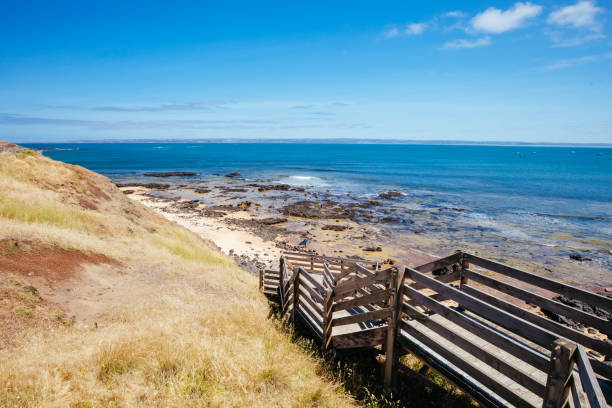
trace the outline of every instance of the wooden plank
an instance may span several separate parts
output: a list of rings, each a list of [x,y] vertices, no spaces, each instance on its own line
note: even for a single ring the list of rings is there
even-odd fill
[[[435,341],[432,341],[429,337],[405,322],[402,322],[402,329],[417,340],[468,375],[472,377],[499,396],[515,406],[522,407],[532,407],[533,405],[523,398],[522,393],[520,395],[509,389],[488,373],[482,371],[470,363]]]
[[[389,269],[382,271],[378,272],[374,275],[367,277],[363,278],[359,278],[338,284],[334,290],[334,297],[339,298],[343,295],[351,292],[359,288],[370,285],[376,282],[384,281],[389,279],[391,269]]]
[[[578,351],[577,359],[581,384],[583,389],[586,394],[592,408],[606,408],[608,405],[599,384],[589,360],[584,347],[578,344]]]
[[[312,298],[312,296],[314,292],[311,288],[309,288],[305,285],[299,285],[299,289],[300,293],[302,293],[304,297],[308,299],[309,303],[319,314],[323,315],[322,301],[322,297],[321,299],[321,303],[316,303]]]
[[[335,286],[335,279],[329,268],[328,264],[324,264],[324,268],[323,277],[327,284],[330,288]]]
[[[582,388],[580,378],[578,373],[574,371],[572,374],[571,389],[571,395],[573,404],[573,408],[589,408],[590,405],[587,397]]]
[[[386,327],[380,327],[360,331],[358,332],[332,336],[331,341],[336,349],[347,349],[371,347],[381,344],[384,342],[386,334]]]
[[[311,296],[315,298],[317,303],[322,304],[323,300],[323,297],[307,284],[302,281],[300,284],[301,289],[303,287]]]
[[[367,295],[362,296],[352,299],[336,303],[332,307],[332,311],[337,311],[349,309],[358,306],[360,306],[377,302],[387,299],[390,295],[391,289],[383,289],[385,290],[380,290]]]
[[[408,285],[404,285],[404,293],[414,299],[417,304],[422,305],[434,311],[454,323],[513,355],[534,367],[542,371],[546,370],[548,365],[549,359],[524,345],[477,321],[472,319],[457,311],[448,307],[437,301],[415,290]]]
[[[387,318],[391,312],[391,308],[387,308],[383,309],[373,311],[337,318],[332,319],[332,326],[340,326],[350,324],[365,322],[375,320],[381,320]]]
[[[306,280],[311,286],[312,287],[319,290],[322,294],[325,290],[321,283],[314,279],[307,271],[302,268],[300,268],[300,278],[302,278],[302,280]]]
[[[512,304],[492,295],[481,291],[469,285],[463,285],[462,291],[493,305],[514,315],[529,321],[568,339],[575,341],[599,352],[612,356],[612,344],[589,336],[583,333],[522,308]]]
[[[606,378],[610,381],[612,381],[612,366],[607,364],[607,363],[594,359],[590,359],[590,364],[591,362],[592,367],[596,373]]]
[[[329,262],[343,262],[346,264],[354,263],[359,261],[364,262],[363,260],[357,260],[349,258],[333,257],[315,254],[306,253],[302,252],[290,251],[283,251],[284,256],[290,255],[288,256],[295,256],[304,258],[308,258],[313,257],[316,259],[322,259]]]
[[[413,268],[414,269],[420,272],[425,273],[431,272],[438,269],[460,262],[463,254],[460,252],[458,252],[453,254],[421,265]]]
[[[595,328],[612,338],[612,325],[611,323],[596,316],[582,311],[553,300],[536,294],[485,275],[468,269],[463,270],[464,276],[477,282],[481,283],[494,289],[511,295],[527,302],[535,304],[545,309],[583,323],[588,326]]]
[[[316,337],[320,339],[322,338],[321,336],[320,327],[319,327],[311,320],[309,315],[305,315],[307,314],[302,310],[298,310],[297,312],[297,316],[301,317],[302,322],[308,326],[313,334],[315,334]]]
[[[494,306],[484,302],[455,288],[442,283],[410,268],[406,268],[406,273],[411,279],[425,284],[430,288],[443,295],[458,302],[463,308],[468,309],[492,322],[513,332],[526,339],[528,339],[543,347],[550,349],[555,341],[558,337],[558,335],[535,325]]]
[[[318,312],[313,304],[312,300],[307,297],[304,293],[300,291],[300,300],[306,301],[313,309],[307,307],[302,303],[298,310],[303,312],[305,311],[308,315],[319,327],[322,333],[323,318]]]
[[[570,285],[565,284],[504,265],[500,263],[469,254],[464,254],[468,261],[485,268],[542,288],[576,299],[583,301],[591,305],[595,305],[612,313],[612,299],[607,297],[596,294]]]
[[[519,370],[513,365],[501,359],[496,355],[476,345],[469,340],[461,336],[455,332],[432,319],[428,316],[419,312],[417,309],[409,305],[403,306],[411,309],[410,315],[420,315],[417,321],[447,340],[464,350],[522,386],[534,393],[538,395],[543,395],[545,391],[545,385],[541,383]]]
[[[576,350],[576,345],[566,340],[559,339],[554,343],[549,368],[545,394],[543,398],[543,408],[564,408],[569,395],[570,387],[569,381],[571,379],[574,363],[574,357]]]

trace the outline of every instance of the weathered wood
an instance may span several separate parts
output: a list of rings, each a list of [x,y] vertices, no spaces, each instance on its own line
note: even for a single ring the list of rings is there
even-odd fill
[[[333,304],[333,287],[326,291],[325,298],[323,304],[323,331],[322,335],[324,348],[327,349],[332,332],[331,319],[332,321],[333,312],[332,308]]]
[[[606,378],[611,381],[612,381],[612,366],[598,360],[594,359],[590,359],[589,362],[590,361],[592,367],[596,373]]]
[[[308,281],[312,287],[317,289],[322,293],[323,293],[325,289],[324,288],[321,284],[321,283],[314,279],[307,271],[300,267],[301,273],[300,272],[300,277]]]
[[[417,303],[430,309],[463,328],[513,355],[534,367],[544,371],[548,364],[548,359],[544,356],[516,341],[500,333],[481,323],[466,316],[462,313],[450,308],[435,300],[415,290],[408,285],[404,285],[404,293],[414,299]]]
[[[319,339],[323,338],[321,337],[320,327],[315,324],[310,318],[311,317],[307,316],[303,309],[301,309],[296,312],[297,316],[301,317],[303,323],[308,326],[313,334]]]
[[[359,288],[370,285],[376,282],[385,281],[389,278],[391,272],[391,268],[386,270],[380,271],[375,274],[368,277],[363,278],[359,278],[338,284],[334,289],[334,296],[339,299],[341,296],[354,291]]]
[[[294,325],[295,325],[296,320],[295,319],[296,310],[298,309],[299,303],[299,292],[298,292],[300,281],[299,276],[302,269],[298,268],[294,273],[293,280],[293,307],[292,312],[291,319]]]
[[[431,272],[442,268],[448,266],[452,265],[461,261],[462,255],[461,251],[450,255],[412,268],[420,272],[425,273]]]
[[[301,292],[300,295],[301,305],[298,310],[303,313],[306,313],[311,320],[316,324],[321,332],[322,332],[323,319],[321,315],[314,309],[312,301],[306,296]],[[305,300],[306,304],[303,304]],[[307,306],[311,306],[310,308]]]
[[[411,310],[409,314],[415,316],[416,320],[445,339],[469,353],[474,357],[482,361],[496,370],[537,395],[543,395],[545,390],[545,386],[527,374],[521,371],[513,365],[500,358],[501,357],[477,345],[445,326],[437,322],[426,315],[421,313],[415,308],[409,305],[403,305],[406,309]]]
[[[388,299],[390,295],[391,291],[390,289],[386,289],[382,290],[379,290],[370,294],[362,296],[357,297],[353,299],[342,301],[337,303],[332,306],[332,309],[334,312],[342,310],[350,309],[354,307],[367,305],[373,303]]]
[[[373,311],[337,318],[332,319],[332,326],[340,326],[350,324],[365,322],[375,320],[381,320],[387,318],[391,312],[391,308],[387,308],[383,309]]]
[[[300,289],[303,290],[307,291],[315,300],[319,305],[319,308],[322,303],[324,298],[311,287],[306,283],[303,280],[300,284]],[[303,277],[302,275],[300,279]]]
[[[388,391],[390,390],[393,378],[394,351],[395,331],[395,327],[397,323],[398,312],[396,307],[397,285],[397,270],[394,268],[389,283],[389,290],[392,292],[388,299],[387,304],[390,311],[387,321],[387,332],[385,344],[385,367],[384,386]]]
[[[542,408],[561,408],[565,407],[569,395],[571,376],[574,364],[574,354],[576,351],[576,345],[566,340],[559,339],[555,341],[548,370],[548,375],[545,393]]]
[[[580,322],[597,329],[608,336],[612,337],[612,323],[596,316],[571,307],[564,304],[528,291],[477,272],[466,269],[463,272],[466,277],[490,287],[496,290],[509,294],[526,302],[535,304],[545,309]]]
[[[427,336],[406,322],[402,322],[402,329],[417,340],[425,345],[446,360],[498,395],[512,404],[519,407],[529,407],[534,406],[523,398],[522,393],[518,394],[509,389],[504,385],[497,381],[497,379],[473,365],[456,354],[435,341],[431,341]]]
[[[349,349],[371,347],[382,344],[384,341],[386,334],[386,327],[380,327],[360,331],[358,332],[333,336],[331,339],[333,344],[336,349]]]
[[[517,334],[526,339],[528,339],[543,347],[550,349],[559,335],[539,327],[530,322],[514,316],[503,310],[482,301],[457,289],[442,283],[410,268],[406,268],[406,273],[411,279],[426,284],[430,288],[443,295],[458,302],[461,306],[472,311],[488,320]]]
[[[558,323],[520,307],[512,304],[492,295],[479,290],[469,285],[464,285],[462,291],[469,294],[497,307],[540,326],[570,340],[575,341],[599,352],[612,356],[612,344],[589,336],[583,333],[559,323]]]
[[[606,408],[608,405],[604,396],[589,360],[584,347],[581,345],[577,345],[577,360],[581,385],[588,398],[591,408]]]
[[[306,285],[300,285],[299,287],[299,291],[303,298],[307,300],[308,304],[322,317],[323,317],[323,313],[322,304],[320,303],[316,303],[312,298],[312,292],[309,291],[310,287],[309,289]]]
[[[569,285],[516,269],[500,263],[469,254],[464,254],[469,261],[479,266],[531,284],[566,296],[572,298],[580,300],[588,304],[597,306],[612,313],[612,299]]]
[[[324,279],[328,286],[329,287],[334,287],[336,282],[334,277],[329,268],[328,264],[324,264],[324,271],[323,275]]]
[[[584,392],[581,383],[579,375],[576,371],[572,372],[571,391],[571,396],[573,404],[573,408],[589,408],[590,404],[588,398]]]

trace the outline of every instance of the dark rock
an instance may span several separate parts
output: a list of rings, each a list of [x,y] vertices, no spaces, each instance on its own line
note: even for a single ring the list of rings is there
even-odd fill
[[[242,188],[225,188],[221,191],[224,193],[233,192],[239,192],[241,193],[246,192],[249,190]]]
[[[301,201],[285,206],[280,210],[283,215],[312,219],[355,219],[356,214],[354,209],[348,208],[340,203],[329,200],[325,200],[320,202],[312,201]]]
[[[123,193],[127,195],[135,193],[134,192],[134,190],[123,190]]]
[[[238,209],[239,208],[249,208],[251,207],[253,203],[250,201],[244,201],[237,204]]]
[[[265,225],[275,225],[287,222],[287,218],[274,218],[270,217],[272,218],[257,219],[253,221]]]
[[[379,221],[385,223],[399,223],[401,220],[399,218],[395,217],[384,217],[379,220]]]
[[[396,191],[387,191],[389,192],[384,192],[379,194],[378,196],[383,199],[388,199],[386,200],[402,197],[405,195],[403,193]]]
[[[592,259],[590,258],[584,257],[580,254],[570,254],[569,257],[571,259],[580,262],[588,261],[592,261]]]
[[[229,173],[224,176],[226,177],[233,178],[237,177],[241,177],[241,174],[237,172],[231,172],[233,173]]]
[[[183,176],[196,176],[197,174],[198,173],[190,172],[185,172],[176,171],[172,172],[160,172],[144,173],[143,175],[147,177],[158,177],[162,178],[166,177]]]
[[[380,247],[375,247],[371,246],[373,247],[367,247],[363,248],[363,251],[370,252],[381,252],[382,250],[382,248]]]
[[[206,188],[197,188],[199,189],[194,189],[194,192],[200,194],[205,194],[211,192],[211,190]]]
[[[344,225],[328,224],[326,225],[325,225],[321,228],[322,230],[339,231],[344,231],[350,228],[350,227]]]
[[[153,183],[117,183],[116,186],[120,188],[127,187],[142,187],[152,189],[161,190],[165,190],[171,186],[169,184]]]
[[[259,192],[274,191],[287,191],[292,187],[288,184],[272,184],[268,185],[258,184],[248,184],[249,187],[256,187]]]

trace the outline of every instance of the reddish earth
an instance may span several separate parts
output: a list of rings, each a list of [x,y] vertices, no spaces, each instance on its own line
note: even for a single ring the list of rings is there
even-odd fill
[[[0,245],[0,271],[25,276],[34,276],[43,277],[49,281],[57,282],[74,277],[80,266],[84,264],[109,264],[118,265],[118,262],[104,255],[90,252],[84,252],[73,249],[64,249],[56,246],[46,245],[37,242],[8,240],[1,240]]]
[[[13,152],[23,150],[23,148],[19,146],[8,142],[2,141],[0,141],[0,152],[6,151],[10,151]]]

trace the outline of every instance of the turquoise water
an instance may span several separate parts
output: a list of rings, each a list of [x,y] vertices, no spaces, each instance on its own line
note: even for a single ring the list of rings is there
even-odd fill
[[[33,144],[27,146],[46,149],[63,149],[46,151],[46,155],[65,162],[78,164],[117,180],[140,178],[147,171],[194,171],[203,179],[231,172],[238,172],[249,179],[288,183],[326,192],[339,198],[366,199],[391,189],[398,190],[406,194],[398,203],[407,211],[445,211],[450,208],[461,210],[448,217],[460,219],[464,225],[479,229],[491,229],[510,239],[538,241],[545,245],[557,245],[552,236],[560,234],[576,237],[582,243],[576,248],[586,248],[609,254],[612,241],[612,149],[575,147],[417,145],[377,144],[245,143],[83,143],[79,144]],[[598,244],[583,244],[596,240]]]

